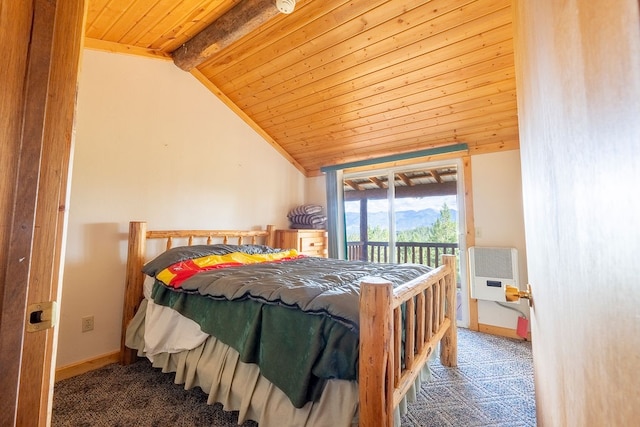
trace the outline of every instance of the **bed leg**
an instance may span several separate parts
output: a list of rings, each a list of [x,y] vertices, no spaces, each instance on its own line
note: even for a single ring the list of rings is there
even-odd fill
[[[389,282],[380,283],[361,283],[360,312],[359,399],[360,404],[359,415],[359,425],[365,427],[393,427],[393,391],[394,387],[391,376],[393,363],[392,338],[392,304],[393,288]]]
[[[457,366],[457,337],[456,314],[457,305],[456,302],[456,259],[455,255],[443,255],[443,263],[451,269],[451,273],[445,276],[446,298],[445,317],[450,320],[450,324],[441,341],[440,352],[440,359],[442,364],[446,366],[453,367]]]

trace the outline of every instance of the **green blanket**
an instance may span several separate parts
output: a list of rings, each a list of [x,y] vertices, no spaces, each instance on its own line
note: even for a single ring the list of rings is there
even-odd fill
[[[429,267],[418,265],[377,264],[306,257],[285,262],[272,262],[204,271],[184,280],[176,290],[157,280],[152,295],[155,302],[172,308],[198,323],[203,331],[217,338],[238,351],[242,361],[259,365],[263,376],[283,391],[297,408],[319,398],[327,379],[357,380],[359,329],[358,307],[361,281],[370,276],[382,277],[397,286],[429,271]],[[183,251],[175,251],[168,260],[154,261],[152,269],[147,265],[147,273],[153,274],[175,261],[177,256],[184,260]]]
[[[198,323],[203,331],[216,337],[239,352],[242,362],[259,364],[262,375],[283,391],[291,400],[294,406],[301,407],[307,402],[319,399],[326,380],[332,377],[356,381],[358,361],[358,333],[324,315],[308,315],[301,311],[286,307],[261,303],[255,300],[219,301],[196,294],[177,292],[156,281],[152,295],[155,302],[172,308]]]

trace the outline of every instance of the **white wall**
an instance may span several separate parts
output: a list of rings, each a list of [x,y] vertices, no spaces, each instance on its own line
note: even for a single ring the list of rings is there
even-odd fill
[[[472,156],[472,176],[474,219],[476,230],[476,246],[497,247],[515,247],[518,251],[519,282],[523,290],[527,282],[526,254],[522,196],[522,187],[519,150],[508,151]],[[496,326],[512,329],[516,329],[518,313],[514,311],[501,307],[494,302],[478,300],[478,320],[480,324]],[[514,307],[529,315],[527,301],[522,301]]]
[[[132,220],[147,220],[150,228],[250,228],[273,224],[279,227],[288,227],[286,215],[290,208],[305,202],[305,177],[193,77],[174,66],[171,62],[85,50],[80,79],[67,244],[62,295],[57,366],[63,366],[112,352],[119,348],[128,222]],[[91,332],[81,333],[81,317],[94,315],[96,328]]]
[[[151,228],[235,228],[258,227],[270,223],[280,227],[288,227],[286,214],[292,207],[304,203],[319,203],[326,206],[324,176],[305,179],[294,167],[195,79],[169,62],[85,50],[80,79],[70,207],[57,359],[57,367],[65,366],[115,351],[119,348],[128,221],[147,220]],[[473,156],[472,161],[475,223],[480,231],[475,243],[480,246],[513,246],[519,249],[521,283],[526,283],[526,270],[519,151]],[[479,304],[479,322],[514,329],[517,314],[482,300]],[[81,317],[94,315],[96,328],[91,332],[81,333]]]
[[[326,181],[324,175],[319,176],[307,178],[305,185],[305,203],[312,204],[317,204],[322,205],[326,210],[327,205],[326,200]]]

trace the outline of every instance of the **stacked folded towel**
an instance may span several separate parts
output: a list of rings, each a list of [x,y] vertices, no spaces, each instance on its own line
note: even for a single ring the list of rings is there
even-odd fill
[[[308,204],[293,208],[287,215],[290,221],[290,228],[295,229],[325,229],[327,219],[322,206],[313,204]]]

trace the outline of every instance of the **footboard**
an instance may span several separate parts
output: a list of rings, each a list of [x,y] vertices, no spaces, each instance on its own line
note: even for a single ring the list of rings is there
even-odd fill
[[[393,410],[405,395],[436,346],[441,341],[440,354],[441,362],[447,366],[457,366],[457,339],[455,319],[456,295],[456,263],[454,255],[443,255],[443,265],[433,271],[395,289],[387,282],[361,283],[360,316],[359,396],[360,404],[360,426],[393,426]],[[406,338],[402,340],[403,328]],[[402,310],[403,304],[405,315],[403,319]]]

